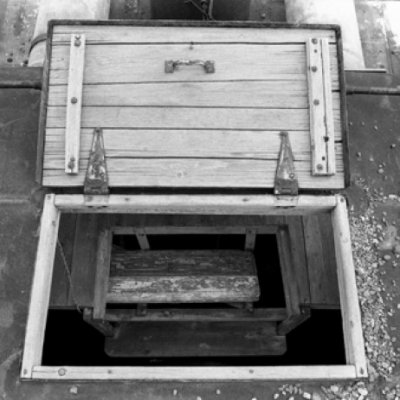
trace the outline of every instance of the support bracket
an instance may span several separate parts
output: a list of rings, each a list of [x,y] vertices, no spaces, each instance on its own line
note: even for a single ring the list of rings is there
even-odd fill
[[[290,143],[289,136],[288,132],[284,131],[280,133],[281,141],[281,145],[277,168],[275,178],[274,195],[281,195],[298,196],[298,182],[294,164],[294,159],[292,149]]]
[[[102,128],[96,128],[93,133],[93,139],[84,184],[84,195],[105,195],[109,194],[108,179],[105,150],[103,136]]]

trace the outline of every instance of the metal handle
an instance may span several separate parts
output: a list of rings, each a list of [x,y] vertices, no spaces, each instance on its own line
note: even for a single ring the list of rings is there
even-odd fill
[[[214,73],[215,71],[215,62],[210,60],[202,61],[204,60],[185,60],[181,59],[183,60],[166,60],[165,63],[165,72],[168,73],[173,73],[178,66],[181,65],[188,65],[186,66],[198,65],[203,67],[206,73]]]

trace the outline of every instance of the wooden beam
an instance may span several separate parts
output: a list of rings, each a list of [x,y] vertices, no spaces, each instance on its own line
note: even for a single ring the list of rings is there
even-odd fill
[[[81,122],[82,100],[82,94],[83,78],[85,58],[85,35],[81,34],[72,34],[70,37],[70,51],[69,62],[68,85],[65,126],[65,172],[68,174],[77,174],[79,171],[79,161],[80,139]]]
[[[233,321],[240,322],[263,321],[281,321],[286,318],[287,314],[286,309],[282,308],[277,308],[255,309],[251,311],[245,310],[227,309],[191,309],[170,308],[166,309],[147,309],[146,315],[142,316],[137,315],[136,310],[122,309],[108,309],[105,315],[105,320],[112,322],[156,321]]]
[[[112,326],[110,322],[98,319],[94,319],[93,316],[93,312],[90,308],[85,308],[83,314],[83,320],[87,323],[92,326],[106,337],[112,337],[116,334],[116,329]]]
[[[347,363],[355,365],[357,378],[364,378],[368,376],[367,366],[361,320],[361,315],[357,290],[355,272],[352,254],[350,230],[346,202],[344,196],[336,196],[337,200],[337,205],[332,214],[332,222],[336,255],[340,297],[343,325]]]
[[[48,194],[45,198],[41,220],[39,240],[36,257],[33,280],[26,332],[21,373],[21,378],[31,378],[33,367],[41,364],[45,330],[50,297],[53,271],[53,265],[55,256],[58,233],[60,214],[54,204],[56,195],[52,194]]]
[[[197,381],[201,382],[210,381],[268,381],[272,380],[287,381],[311,381],[328,380],[332,381],[341,380],[352,380],[356,379],[355,367],[351,365],[323,365],[319,366],[283,366],[261,367],[254,366],[238,367],[126,367],[47,367],[39,366],[34,368],[32,378],[42,380],[84,380],[117,381],[125,380],[134,381],[173,381],[177,382],[188,381]]]
[[[76,213],[124,213],[147,214],[189,214],[230,215],[294,215],[315,214],[329,211],[336,206],[336,200],[334,196],[313,196],[303,195],[292,198],[280,198],[270,195],[139,195],[117,195],[89,197],[81,195],[57,195],[55,201],[56,206],[62,211]]]
[[[103,320],[106,308],[106,301],[109,282],[111,258],[112,238],[112,232],[108,229],[102,229],[99,234],[97,249],[96,272],[94,291],[93,318]]]

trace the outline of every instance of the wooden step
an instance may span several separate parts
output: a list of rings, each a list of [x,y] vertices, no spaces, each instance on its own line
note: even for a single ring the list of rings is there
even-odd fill
[[[251,252],[238,250],[175,250],[133,251],[117,250],[112,252],[109,284],[106,303],[193,303],[216,302],[256,302],[259,298],[260,292],[254,256]]]
[[[275,322],[256,322],[249,324],[237,322],[133,322],[122,324],[114,338],[106,338],[105,345],[105,353],[111,357],[214,357],[283,355],[286,351],[286,336],[277,336]]]

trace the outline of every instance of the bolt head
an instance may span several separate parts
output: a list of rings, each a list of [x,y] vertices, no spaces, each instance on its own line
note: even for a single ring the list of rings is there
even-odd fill
[[[318,172],[319,171],[323,170],[323,165],[321,164],[317,164],[316,169],[317,167]]]
[[[79,101],[78,100],[76,97],[72,97],[71,99],[71,103],[74,104],[75,104]]]
[[[317,44],[318,42],[317,38],[313,38],[312,41],[313,44]]]
[[[66,374],[66,369],[64,368],[60,368],[58,371],[58,375],[61,376],[65,376]]]
[[[75,46],[78,47],[82,44],[81,43],[80,39],[76,39],[74,43]]]
[[[312,66],[311,69],[312,72],[316,72],[318,69],[316,66]]]
[[[313,105],[319,105],[320,103],[321,102],[317,99],[315,99],[313,103],[315,104]]]

